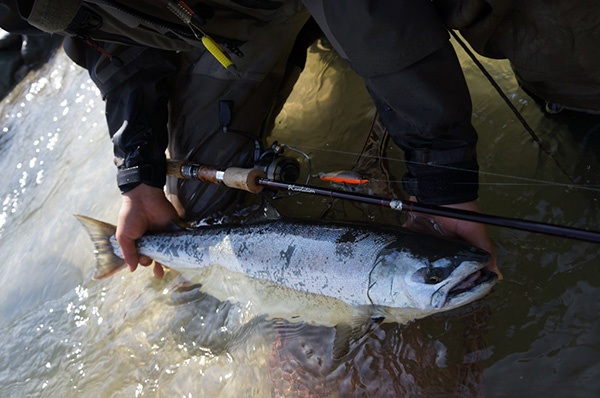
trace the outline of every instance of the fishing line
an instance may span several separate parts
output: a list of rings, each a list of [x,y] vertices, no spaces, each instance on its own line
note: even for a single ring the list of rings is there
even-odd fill
[[[570,184],[543,183],[503,183],[485,182],[481,182],[477,185],[500,186],[514,186],[537,187],[556,187],[571,188],[588,190],[594,192],[600,192],[600,185],[588,185],[580,187],[581,186],[574,186]],[[463,183],[466,184],[471,184],[475,185],[475,183]]]
[[[542,185],[552,187],[557,187],[591,191],[594,192],[600,192],[600,186],[594,185],[584,185],[573,183],[559,183],[552,181],[531,178],[492,172],[467,170],[459,167],[410,161],[391,157],[362,154],[355,152],[330,149],[319,147],[315,147],[299,144],[295,144],[292,146],[306,150],[320,151],[355,156],[359,155],[372,158],[377,158],[391,162],[400,162],[405,164],[424,165],[444,169],[476,173],[480,175],[524,181],[523,186],[529,185],[534,186]],[[401,182],[401,180],[379,180],[371,179],[371,181],[382,182]],[[495,184],[500,185],[504,184],[509,185],[517,185],[509,183],[480,183],[480,185],[491,185]]]
[[[571,182],[575,184],[574,180],[550,150],[545,146],[541,140],[502,90],[482,64],[464,42],[452,29],[447,29],[450,33],[471,59],[494,88],[518,119],[534,141],[539,147],[545,153],[554,161],[556,165]]]

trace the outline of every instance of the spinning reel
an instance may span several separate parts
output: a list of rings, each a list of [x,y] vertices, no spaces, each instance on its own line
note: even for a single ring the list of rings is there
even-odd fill
[[[305,153],[299,150],[280,143],[275,140],[270,147],[265,150],[262,144],[256,137],[249,133],[241,131],[233,130],[229,128],[233,117],[233,109],[234,105],[233,101],[224,100],[219,102],[219,119],[223,132],[237,134],[246,137],[254,143],[254,168],[262,170],[268,179],[286,183],[292,183],[296,182],[300,175],[300,163],[295,157],[283,156],[286,149],[297,152],[305,157],[309,163],[309,170],[311,167],[311,162],[309,156]],[[307,183],[310,176],[310,169],[307,178]]]

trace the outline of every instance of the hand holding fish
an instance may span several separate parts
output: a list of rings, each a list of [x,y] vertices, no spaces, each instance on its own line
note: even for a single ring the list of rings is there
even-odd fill
[[[152,264],[152,260],[146,256],[140,256],[135,245],[135,241],[147,232],[159,230],[171,222],[179,219],[178,215],[173,206],[165,196],[163,190],[143,184],[124,194],[117,225],[116,238],[122,250],[124,258],[132,272],[136,269],[138,264],[145,266]],[[154,274],[159,280],[165,274],[161,264],[155,263]]]
[[[496,258],[495,251],[484,224],[472,222],[446,217],[431,215],[421,215],[417,213],[412,213],[411,218],[404,226],[410,229],[417,230],[424,230],[429,229],[430,233],[432,228],[438,233],[445,237],[458,239],[485,250],[491,254],[491,259],[486,269],[497,274],[500,280],[502,275],[496,263]],[[464,203],[447,205],[443,207],[479,212],[480,210],[477,201]],[[425,218],[434,225],[425,226],[423,222]],[[411,197],[411,201],[417,201],[416,197]]]

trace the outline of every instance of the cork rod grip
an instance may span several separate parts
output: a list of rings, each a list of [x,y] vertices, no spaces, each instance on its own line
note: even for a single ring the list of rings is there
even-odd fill
[[[257,179],[266,177],[263,171],[258,169],[249,169],[230,167],[224,171],[223,180],[223,184],[231,188],[235,188],[245,190],[251,193],[260,193],[264,187],[257,184]]]

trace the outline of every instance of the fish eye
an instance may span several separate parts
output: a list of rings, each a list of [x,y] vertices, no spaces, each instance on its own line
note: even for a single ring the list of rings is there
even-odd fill
[[[430,266],[428,267],[424,267],[415,272],[412,276],[412,280],[417,283],[423,283],[428,285],[432,285],[437,284],[445,280],[452,272],[452,267],[434,267]]]
[[[441,269],[437,268],[432,268],[430,269],[429,269],[426,275],[425,280],[427,284],[436,284],[442,281],[443,279],[443,273]]]

